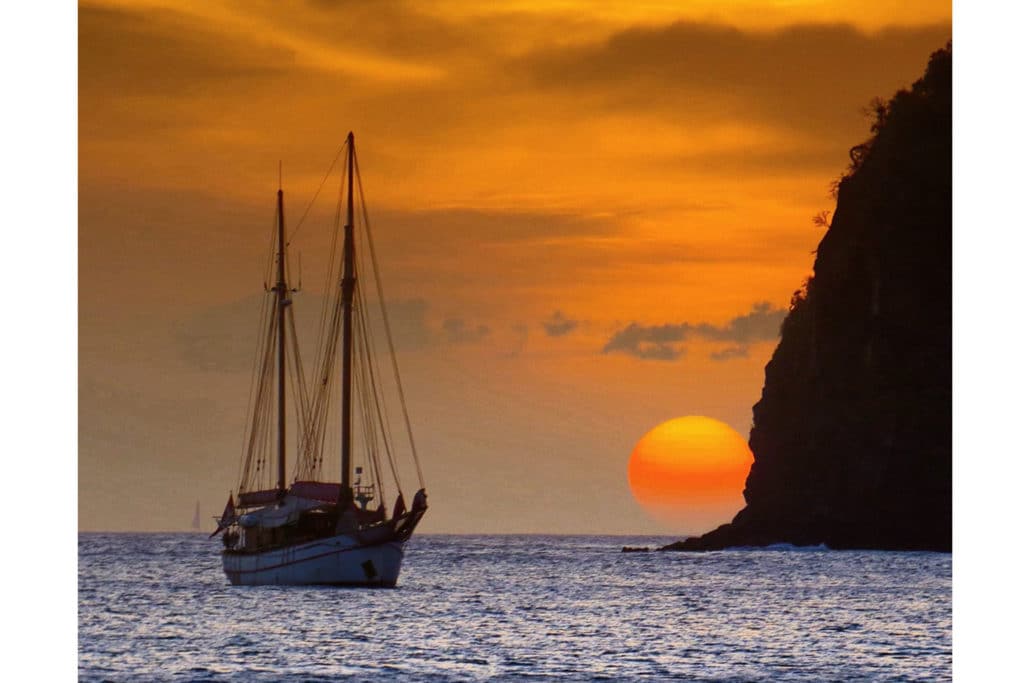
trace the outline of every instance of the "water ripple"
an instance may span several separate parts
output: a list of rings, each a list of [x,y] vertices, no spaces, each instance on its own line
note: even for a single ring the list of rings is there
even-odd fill
[[[399,588],[392,590],[343,590],[319,587],[230,587],[222,574],[217,544],[190,534],[81,534],[79,540],[79,672],[81,681],[167,680],[172,681],[307,681],[650,680],[682,679],[698,681],[947,680],[951,678],[951,555],[934,553],[835,552],[826,550],[743,550],[699,554],[618,552],[623,545],[657,545],[659,538],[498,536],[418,536],[409,544]]]

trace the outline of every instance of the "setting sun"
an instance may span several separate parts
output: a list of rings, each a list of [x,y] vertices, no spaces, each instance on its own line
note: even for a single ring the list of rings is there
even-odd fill
[[[717,420],[701,416],[688,416],[670,420],[659,425],[642,437],[633,450],[628,467],[629,484],[634,497],[652,517],[671,527],[690,532],[703,531],[730,520],[743,506],[742,489],[752,461],[752,454],[743,437],[729,426]]]

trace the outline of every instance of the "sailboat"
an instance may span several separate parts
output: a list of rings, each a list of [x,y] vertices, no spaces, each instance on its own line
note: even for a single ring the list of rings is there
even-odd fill
[[[200,504],[198,500],[197,500],[194,514],[191,527],[193,531],[199,531],[201,527],[200,512]]]
[[[290,282],[285,229],[283,189],[277,190],[275,252],[268,260],[267,276],[276,271],[276,283],[265,289],[237,499],[232,492],[211,538],[223,532],[222,568],[233,585],[330,585],[394,587],[398,580],[406,544],[427,509],[427,498],[400,379],[358,169],[354,135],[350,132],[335,161],[346,151],[342,180],[333,232],[327,290],[322,308],[313,380],[305,381],[297,339]],[[355,178],[362,205],[361,222],[371,261],[392,374],[419,486],[407,509],[396,460],[399,440],[392,435],[389,402],[373,339],[374,329],[356,267],[365,260],[356,254]],[[286,479],[289,387],[295,432],[294,477]],[[335,256],[343,196],[345,204],[342,259]],[[334,459],[332,445],[337,446],[340,480],[331,480],[324,469]],[[395,492],[392,506],[387,494]]]

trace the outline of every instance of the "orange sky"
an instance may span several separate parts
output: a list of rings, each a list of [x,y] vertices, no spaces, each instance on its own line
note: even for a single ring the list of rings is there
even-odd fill
[[[648,519],[629,494],[625,467],[635,441],[660,421],[686,414],[708,414],[746,434],[781,311],[809,272],[820,232],[811,216],[834,207],[828,188],[848,163],[847,149],[869,135],[864,109],[873,96],[887,97],[922,74],[928,55],[950,37],[950,6],[944,3],[789,2],[452,2],[84,2],[79,7],[80,365],[79,525],[82,530],[187,528],[196,500],[213,515],[236,482],[255,320],[251,319],[282,160],[287,217],[296,221],[349,129],[354,130],[386,287],[402,338],[400,356],[432,504],[425,531],[673,532]],[[316,210],[291,245],[303,254],[308,298],[316,298],[327,234]]]

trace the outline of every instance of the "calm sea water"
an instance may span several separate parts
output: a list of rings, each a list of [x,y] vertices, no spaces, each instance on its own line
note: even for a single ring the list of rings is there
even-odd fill
[[[79,538],[79,672],[81,680],[277,681],[394,680],[423,681],[469,681],[494,679],[804,681],[845,680],[947,680],[951,678],[951,555],[934,553],[894,553],[783,549],[704,553],[620,553],[622,545],[658,545],[673,539],[645,537],[416,536],[408,546],[399,588],[392,590],[229,586],[220,569],[219,543],[193,534],[81,534]]]

